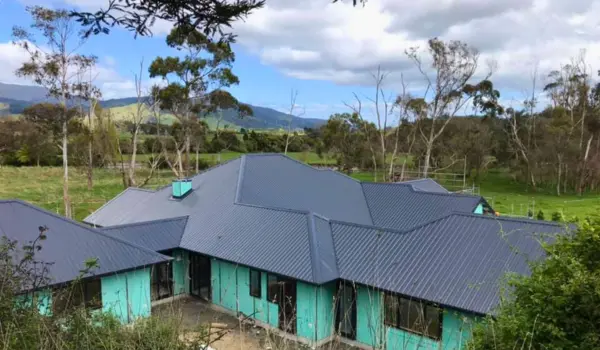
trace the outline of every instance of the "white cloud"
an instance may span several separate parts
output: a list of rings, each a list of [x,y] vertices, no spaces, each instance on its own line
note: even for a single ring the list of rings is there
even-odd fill
[[[534,65],[538,65],[540,74],[544,74],[577,55],[582,48],[586,48],[588,63],[599,69],[600,51],[600,19],[596,16],[600,11],[600,0],[577,0],[566,2],[562,0],[369,0],[365,6],[352,7],[351,1],[332,4],[322,0],[306,0],[300,5],[289,0],[272,0],[262,9],[255,12],[245,21],[234,24],[234,31],[239,35],[238,42],[260,57],[262,62],[276,67],[286,74],[297,78],[327,80],[340,84],[372,85],[370,74],[378,65],[391,72],[392,83],[398,83],[401,71],[414,87],[419,85],[414,67],[405,54],[406,49],[416,46],[424,47],[427,39],[435,36],[448,40],[463,40],[481,51],[481,66],[485,60],[494,59],[499,64],[493,79],[501,88],[519,92],[530,85],[530,78]]]
[[[113,58],[109,56],[100,58],[100,64],[95,66],[90,75],[85,75],[84,79],[92,78],[95,85],[99,87],[105,99],[135,96],[136,92],[133,76],[129,77],[124,77],[115,70]],[[26,78],[17,77],[15,71],[25,62],[29,59],[28,52],[10,42],[0,43],[0,76],[0,82],[6,83],[23,84],[33,84],[32,81]],[[142,89],[145,93],[154,84],[160,83],[160,79],[146,79],[142,81]]]

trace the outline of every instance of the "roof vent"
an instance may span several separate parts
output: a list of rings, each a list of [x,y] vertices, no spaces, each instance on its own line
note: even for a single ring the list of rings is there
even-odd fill
[[[172,182],[172,197],[178,199],[184,198],[186,196],[192,191],[192,180],[190,179],[177,179]]]

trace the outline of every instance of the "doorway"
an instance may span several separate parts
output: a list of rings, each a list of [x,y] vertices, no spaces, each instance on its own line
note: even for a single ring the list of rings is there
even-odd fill
[[[201,254],[190,253],[190,268],[189,272],[190,276],[190,294],[201,298],[208,301],[211,301],[211,265],[210,258]]]
[[[337,297],[336,328],[339,334],[348,339],[355,340],[356,338],[356,328],[357,318],[356,301],[357,293],[355,285],[346,281],[339,281],[337,288]]]
[[[269,301],[278,304],[278,321],[279,329],[291,334],[296,334],[296,305],[297,301],[296,294],[296,280],[270,274],[268,276],[268,295]]]

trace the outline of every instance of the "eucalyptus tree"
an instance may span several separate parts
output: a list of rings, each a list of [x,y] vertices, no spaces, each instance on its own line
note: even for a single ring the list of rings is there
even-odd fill
[[[176,118],[179,125],[176,129],[181,135],[177,151],[176,165],[179,177],[184,176],[188,171],[192,131],[192,124],[197,122],[199,116],[205,116],[217,107],[232,107],[239,104],[236,99],[223,99],[222,89],[239,83],[238,77],[233,73],[231,68],[235,58],[234,54],[228,42],[213,42],[203,33],[188,27],[175,27],[166,38],[167,45],[183,53],[182,57],[177,56],[159,57],[154,60],[149,68],[150,77],[160,77],[166,85],[155,88],[155,94],[160,102],[160,109],[169,111]],[[182,160],[181,154],[185,154],[185,160]]]
[[[30,57],[16,72],[17,75],[31,79],[37,84],[43,87],[47,90],[49,97],[57,99],[61,107],[61,112],[57,117],[61,125],[61,142],[59,146],[62,152],[63,174],[63,198],[66,216],[71,218],[71,209],[68,182],[69,178],[68,165],[68,123],[72,114],[68,112],[67,102],[74,94],[79,94],[83,91],[90,91],[90,84],[76,80],[82,71],[86,71],[97,62],[95,57],[83,55],[76,53],[84,41],[77,29],[78,25],[66,10],[57,10],[49,9],[39,6],[35,6],[26,8],[33,20],[28,29],[20,27],[13,27],[13,33],[14,43],[28,52]],[[40,38],[44,41],[39,43],[36,38]]]

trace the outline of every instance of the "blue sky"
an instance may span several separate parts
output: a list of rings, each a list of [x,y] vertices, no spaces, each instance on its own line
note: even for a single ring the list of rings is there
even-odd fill
[[[260,57],[250,52],[241,45],[237,44],[233,46],[237,57],[233,69],[240,79],[240,84],[229,89],[242,102],[284,110],[289,109],[291,89],[298,90],[297,104],[302,106],[299,110],[305,110],[304,117],[326,118],[333,112],[344,112],[349,110],[341,101],[351,101],[353,91],[360,91],[365,88],[350,86],[343,86],[324,80],[305,80],[288,76],[275,67],[262,63]],[[79,52],[96,55],[99,59],[99,64],[116,72],[120,76],[126,79],[132,78],[134,73],[139,71],[139,63],[143,57],[146,68],[156,56],[174,55],[178,52],[167,47],[161,34],[150,37],[139,37],[135,39],[132,33],[121,29],[113,29],[109,35],[97,35],[88,40]],[[9,42],[11,38],[11,29],[13,25],[27,26],[30,20],[23,3],[13,0],[0,0],[0,42]],[[119,97],[124,97],[123,92],[119,92]]]
[[[230,90],[243,102],[284,110],[289,108],[290,90],[298,90],[297,104],[304,106],[306,117],[327,118],[331,113],[350,111],[342,102],[353,102],[353,91],[363,98],[366,118],[373,120],[373,108],[365,99],[374,93],[373,79],[370,75],[378,66],[390,73],[385,90],[392,95],[401,90],[402,78],[412,96],[423,95],[424,79],[404,52],[411,47],[420,46],[422,57],[428,57],[425,49],[428,38],[438,37],[444,40],[461,40],[480,51],[478,76],[485,76],[488,62],[495,62],[492,80],[502,95],[502,104],[519,109],[524,98],[530,96],[533,72],[537,71],[537,98],[547,104],[541,91],[549,72],[583,55],[591,74],[600,67],[600,0],[477,0],[475,7],[473,0],[369,0],[366,6],[353,7],[350,1],[333,4],[326,0],[267,0],[267,6],[253,13],[246,21],[234,23],[234,32],[240,36],[234,48],[237,56],[233,71],[240,77],[241,84]],[[156,37],[135,39],[131,33],[116,28],[110,35],[94,36],[84,47],[82,52],[94,54],[100,58],[98,81],[106,98],[133,95],[132,81],[142,56],[147,66],[155,57],[172,54],[163,41],[168,28],[164,24],[158,25]],[[0,82],[27,83],[14,76],[13,72],[26,57],[9,43],[12,25],[27,25],[29,20],[24,4],[40,4],[45,6],[83,9],[91,12],[105,6],[107,0],[0,0]]]

